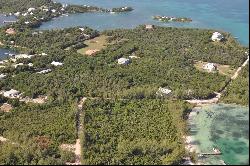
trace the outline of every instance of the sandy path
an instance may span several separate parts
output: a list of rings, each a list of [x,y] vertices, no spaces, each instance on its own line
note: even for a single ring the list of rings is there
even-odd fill
[[[239,67],[235,73],[231,78],[233,80],[237,78],[239,74],[239,73],[242,69],[245,65],[246,66],[249,61],[249,55],[247,59],[244,63],[243,63],[241,67]]]
[[[81,113],[83,105],[87,98],[84,97],[79,103],[78,105],[77,120],[76,118],[77,124],[77,133],[78,139],[76,140],[76,144],[74,146],[74,150],[75,156],[76,158],[74,163],[66,163],[66,165],[82,165],[81,162],[81,148],[82,150],[81,146],[81,142],[80,138],[82,130],[82,126],[81,119],[82,115]]]
[[[221,95],[224,91],[226,87],[227,86],[229,85],[231,81],[237,78],[239,74],[243,67],[247,65],[249,61],[249,55],[247,59],[240,67],[239,67],[231,78],[229,82],[223,89],[221,92],[222,93],[215,92],[216,96],[213,98],[205,100],[200,100],[196,99],[190,100],[184,100],[192,104],[202,105],[203,104],[210,104],[217,103],[219,100],[221,96]]]

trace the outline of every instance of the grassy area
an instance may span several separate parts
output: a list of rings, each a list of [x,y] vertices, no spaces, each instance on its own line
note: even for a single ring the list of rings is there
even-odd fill
[[[81,49],[80,48],[77,52],[84,55],[86,54],[86,51],[93,50],[100,50],[106,47],[107,45],[107,40],[108,36],[102,35],[100,36],[86,41],[83,43],[87,45],[88,46]]]
[[[236,70],[229,65],[227,65],[215,64],[217,65],[217,69],[220,74],[225,75],[231,77],[234,73],[235,71]],[[205,71],[206,72],[205,68],[204,70],[203,68],[203,64],[204,66],[207,62],[198,61],[194,64],[197,69],[201,71]]]

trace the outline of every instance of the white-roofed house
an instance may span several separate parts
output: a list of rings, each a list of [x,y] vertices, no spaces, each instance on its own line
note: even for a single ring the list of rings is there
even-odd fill
[[[55,66],[62,66],[64,64],[60,62],[53,61],[51,64]]]
[[[2,94],[6,97],[11,98],[16,98],[20,97],[20,92],[16,90],[12,89],[8,91],[6,91]]]
[[[34,11],[36,9],[34,8],[30,8],[29,7],[28,12]]]
[[[6,75],[4,74],[0,74],[0,79],[2,79],[6,77]]]
[[[214,32],[211,38],[213,42],[214,41],[220,41],[225,38],[224,37],[221,33],[217,32]]]
[[[124,58],[119,58],[118,60],[118,64],[127,65],[131,62],[130,59]]]
[[[162,96],[166,96],[168,95],[173,91],[167,88],[164,88],[160,87],[156,93],[156,94]]]
[[[204,65],[203,64],[203,69],[208,70],[210,72],[217,70],[217,65],[213,63],[208,63]]]
[[[39,72],[36,73],[40,74],[44,74],[48,73],[52,71],[51,69],[46,69],[44,70],[43,70]]]

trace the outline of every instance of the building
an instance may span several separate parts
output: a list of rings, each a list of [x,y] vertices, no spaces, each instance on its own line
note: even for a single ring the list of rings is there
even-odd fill
[[[25,64],[21,63],[17,63],[19,64],[12,65],[16,68],[19,66],[23,66]]]
[[[35,55],[20,54],[17,55],[15,55],[15,59],[23,59],[21,58],[29,59]]]
[[[28,65],[29,67],[33,67],[33,63],[29,63]]]
[[[221,33],[217,32],[214,32],[211,38],[213,42],[214,41],[220,41],[225,38],[224,37]]]
[[[34,8],[30,8],[29,7],[28,12],[34,11],[36,9]]]
[[[12,105],[8,104],[9,103],[5,103],[0,107],[0,111],[6,112],[10,112],[13,108]]]
[[[43,70],[39,72],[36,72],[40,74],[45,74],[51,72],[53,70],[49,69],[44,69],[46,70]]]
[[[57,11],[54,9],[52,9],[51,12],[54,13]]]
[[[216,65],[213,63],[208,63],[204,65],[203,64],[203,69],[208,70],[210,72],[217,70],[217,65]]]
[[[128,57],[132,59],[137,59],[141,57],[139,57],[134,55],[132,55],[130,56]]]
[[[12,89],[8,91],[6,91],[2,94],[6,97],[11,98],[19,98],[20,96],[20,92],[16,90]]]
[[[154,25],[149,24],[144,26],[146,27],[144,28],[149,29],[153,29],[154,27]]]
[[[18,15],[19,17],[21,13],[20,12],[17,12],[13,14],[18,17]]]
[[[83,32],[85,29],[83,28],[78,28]]]
[[[55,66],[62,66],[64,64],[59,62],[54,61],[51,63],[51,64]]]
[[[6,75],[4,74],[0,74],[0,80],[6,77]]]
[[[16,34],[16,33],[15,29],[11,28],[9,28],[5,31],[6,33],[11,35]]]
[[[156,93],[156,94],[162,96],[166,96],[168,95],[173,91],[167,88],[164,88],[160,87]]]
[[[130,59],[124,58],[119,58],[118,60],[118,64],[127,65],[130,63]]]

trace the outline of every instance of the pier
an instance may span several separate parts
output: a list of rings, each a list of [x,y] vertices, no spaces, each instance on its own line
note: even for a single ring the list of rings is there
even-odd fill
[[[10,21],[4,20],[3,23],[15,23],[17,21]]]
[[[213,152],[215,153],[212,152],[210,153],[202,153],[200,154],[205,156],[206,155],[221,155],[223,153],[217,153]]]

